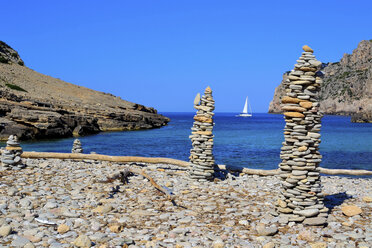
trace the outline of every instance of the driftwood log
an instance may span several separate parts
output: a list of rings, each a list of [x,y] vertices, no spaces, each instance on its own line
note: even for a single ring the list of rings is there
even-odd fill
[[[170,158],[154,157],[145,157],[123,156],[112,156],[96,154],[89,154],[67,153],[60,153],[38,152],[22,152],[24,153],[20,156],[24,158],[43,159],[61,159],[84,160],[84,159],[91,160],[95,160],[127,163],[131,162],[146,163],[151,163],[170,164],[179,166],[184,167],[188,167],[191,163],[184,161]],[[280,170],[266,170],[256,169],[242,168],[232,167],[224,165],[218,165],[219,169],[224,170],[239,172],[251,175],[268,176],[278,175]],[[328,169],[319,167],[320,173],[330,175],[353,175],[355,176],[372,175],[372,171],[364,170],[357,170],[335,169]]]
[[[190,164],[188,162],[170,158],[154,157],[146,157],[124,156],[112,156],[96,154],[90,154],[68,153],[61,153],[39,152],[24,152],[20,157],[26,158],[30,158],[39,159],[43,158],[48,159],[46,158],[53,159],[62,159],[85,160],[83,159],[91,160],[95,160],[115,162],[130,163],[128,162],[149,163],[171,164],[186,167]]]

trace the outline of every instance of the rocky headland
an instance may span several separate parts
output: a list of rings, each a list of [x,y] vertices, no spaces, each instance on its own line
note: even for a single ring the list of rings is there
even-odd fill
[[[57,138],[92,134],[104,131],[117,131],[147,129],[160,127],[165,125],[169,122],[169,118],[162,116],[153,108],[126,101],[111,94],[96,91],[60,80],[37,72],[25,66],[18,53],[4,42],[0,42],[0,139],[5,140],[12,134],[16,134],[21,139]]]
[[[364,40],[359,43],[357,48],[350,54],[345,54],[340,62],[323,64],[322,70],[325,75],[323,84],[319,93],[320,106],[320,110],[326,114],[335,115],[352,115],[352,122],[372,122],[372,40]],[[289,72],[283,73],[283,79],[281,83],[275,90],[274,96],[269,108],[269,113],[282,113],[280,100],[285,94],[285,83],[289,76]]]

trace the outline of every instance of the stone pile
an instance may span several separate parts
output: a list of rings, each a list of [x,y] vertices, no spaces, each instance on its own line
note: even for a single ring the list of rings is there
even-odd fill
[[[19,142],[18,141],[18,137],[15,135],[10,135],[6,144],[7,144],[5,148],[6,149],[2,148],[2,153],[1,160],[3,168],[8,169],[21,169],[25,167],[26,166],[22,163],[21,156],[22,152],[23,152]]]
[[[72,148],[71,153],[83,153],[83,150],[82,145],[79,139],[75,139],[73,143],[73,147]]]
[[[280,157],[282,161],[279,166],[281,172],[282,186],[281,195],[277,202],[277,211],[281,218],[283,224],[290,222],[288,221],[301,222],[308,225],[321,225],[325,224],[328,210],[324,205],[319,172],[318,168],[322,157],[318,151],[320,140],[320,133],[322,113],[319,112],[319,103],[317,97],[319,91],[322,83],[322,74],[320,70],[322,63],[316,59],[311,48],[304,45],[302,55],[297,62],[294,69],[289,74],[287,82],[285,83],[286,91],[286,96],[282,96],[282,107],[286,124],[284,131],[284,136],[285,140],[281,149]]]
[[[197,95],[194,101],[194,108],[198,110],[194,118],[194,123],[192,129],[192,134],[189,136],[191,140],[193,148],[190,151],[190,162],[191,164],[189,174],[190,178],[200,180],[211,180],[214,176],[215,162],[213,154],[213,137],[212,129],[213,131],[214,102],[212,95],[212,91],[210,87],[206,87],[204,95],[200,98],[200,94]]]

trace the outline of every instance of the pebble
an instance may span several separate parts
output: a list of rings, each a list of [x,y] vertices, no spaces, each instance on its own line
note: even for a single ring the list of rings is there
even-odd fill
[[[93,246],[90,244],[92,243],[88,236],[84,235],[81,235],[77,238],[76,238],[73,244],[78,247],[82,247],[84,248]]]
[[[362,213],[362,209],[360,207],[353,205],[343,205],[341,208],[342,211],[344,215],[348,216],[349,217],[361,214]]]
[[[0,236],[5,237],[9,235],[12,231],[12,227],[9,225],[4,225],[6,226],[1,226],[0,229]]]

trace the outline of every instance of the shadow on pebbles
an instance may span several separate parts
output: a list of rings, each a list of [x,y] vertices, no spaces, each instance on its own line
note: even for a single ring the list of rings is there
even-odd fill
[[[177,247],[266,247],[310,247],[314,248],[329,247],[372,247],[371,195],[372,178],[322,177],[323,188],[330,211],[326,227],[306,226],[282,220],[273,213],[275,203],[279,196],[280,182],[274,177],[264,177],[244,175],[236,176],[229,175],[225,181],[216,180],[212,182],[198,182],[188,179],[185,169],[171,165],[153,164],[122,164],[96,161],[46,160],[26,159],[27,168],[20,170],[5,170],[0,173],[0,247]],[[166,196],[152,186],[148,180],[140,175],[130,176],[128,184],[124,185],[119,181],[103,183],[110,176],[123,170],[128,167],[144,169],[156,182],[174,194],[174,202],[169,201]]]

